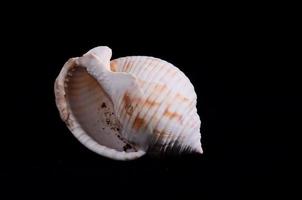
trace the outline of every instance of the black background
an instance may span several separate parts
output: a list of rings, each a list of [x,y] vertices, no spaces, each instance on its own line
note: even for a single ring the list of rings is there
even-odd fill
[[[112,197],[133,198],[185,197],[190,199],[196,196],[201,199],[264,197],[292,195],[292,178],[296,178],[294,161],[298,159],[291,152],[298,148],[293,136],[300,134],[297,123],[301,122],[301,92],[298,88],[299,76],[297,65],[291,62],[296,55],[288,45],[296,43],[292,39],[295,29],[287,15],[282,10],[269,7],[248,10],[244,7],[240,9],[227,9],[223,6],[214,6],[210,11],[202,6],[190,6],[182,5],[178,7],[148,4],[137,8],[130,5],[113,6],[88,4],[84,5],[79,4],[80,8],[44,5],[37,9],[18,11],[17,18],[10,18],[13,14],[6,15],[4,19],[3,56],[2,76],[4,97],[3,109],[7,120],[3,121],[4,126],[9,128],[2,130],[0,176],[4,186],[0,188],[4,191],[8,188],[18,192],[21,187],[21,194],[36,194],[41,191],[46,195],[53,195],[59,198],[61,191],[70,195],[87,195],[101,198],[108,194]],[[68,58],[81,55],[90,49],[102,45],[106,45],[113,49],[113,58],[134,55],[144,55],[158,57],[168,61],[180,68],[191,80],[198,96],[198,112],[202,121],[201,133],[204,155],[181,156],[176,158],[154,158],[147,156],[137,160],[128,162],[113,161],[89,151],[74,138],[60,118],[54,102],[53,83],[61,68]]]

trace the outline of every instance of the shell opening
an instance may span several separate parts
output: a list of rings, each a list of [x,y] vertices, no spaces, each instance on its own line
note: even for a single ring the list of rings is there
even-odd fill
[[[139,157],[145,153],[137,149],[125,139],[120,134],[122,127],[115,114],[112,102],[110,98],[99,83],[87,71],[85,67],[77,66],[73,62],[73,66],[65,71],[65,76],[63,79],[64,91],[66,104],[66,108],[70,117],[65,121],[71,131],[85,146],[92,150],[105,156],[121,160],[133,159]],[[91,144],[81,140],[82,135],[90,139]],[[76,129],[80,129],[81,135],[74,134]],[[56,93],[57,99],[61,97]],[[61,113],[63,112],[61,108]]]

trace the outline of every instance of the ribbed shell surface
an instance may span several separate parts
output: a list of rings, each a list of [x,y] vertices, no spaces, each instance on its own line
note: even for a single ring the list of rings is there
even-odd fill
[[[116,112],[123,127],[123,135],[131,141],[144,135],[150,136],[148,144],[149,148],[155,151],[193,151],[202,152],[200,141],[200,121],[196,107],[196,94],[193,86],[189,80],[178,68],[167,62],[157,58],[142,56],[130,56],[116,59],[111,61],[110,66],[112,72],[124,72],[133,75],[136,79],[139,87],[142,92],[142,96],[138,97],[133,97],[125,95],[117,101]],[[127,105],[130,101],[136,101],[139,105],[133,110],[131,110],[131,115],[127,117]],[[126,133],[132,133],[130,135]]]

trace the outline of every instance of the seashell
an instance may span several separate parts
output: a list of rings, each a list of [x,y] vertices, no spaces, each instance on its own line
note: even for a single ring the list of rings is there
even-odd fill
[[[89,51],[81,57],[71,58],[65,64],[55,82],[55,89],[56,103],[62,119],[73,134],[81,143],[91,150],[105,157],[118,160],[129,160],[138,158],[147,153],[159,154],[164,153],[179,153],[189,152],[202,153],[200,130],[200,119],[197,113],[196,104],[197,97],[193,86],[185,75],[177,68],[171,64],[158,58],[143,56],[132,56],[120,58],[110,61],[112,53],[110,48],[102,46]]]

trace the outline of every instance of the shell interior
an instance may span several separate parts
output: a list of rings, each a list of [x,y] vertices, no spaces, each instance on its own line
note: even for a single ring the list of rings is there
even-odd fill
[[[86,134],[99,144],[118,151],[133,152],[137,151],[137,149],[123,138],[120,133],[122,127],[115,114],[112,102],[111,100],[102,87],[83,67],[76,66],[76,67],[69,71],[66,79],[65,80],[65,88],[67,104],[74,117]]]

